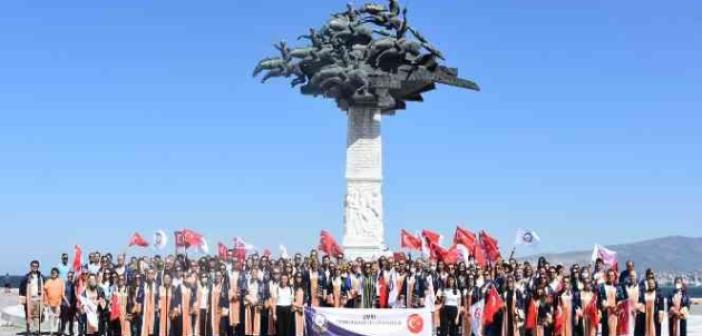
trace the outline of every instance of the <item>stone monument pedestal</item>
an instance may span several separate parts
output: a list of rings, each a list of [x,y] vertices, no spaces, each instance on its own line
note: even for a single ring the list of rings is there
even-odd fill
[[[352,107],[347,110],[348,122],[346,159],[346,192],[344,208],[344,229],[343,244],[346,258],[353,259],[360,257],[366,259],[388,254],[384,240],[382,181],[382,170],[381,109],[373,107]]]

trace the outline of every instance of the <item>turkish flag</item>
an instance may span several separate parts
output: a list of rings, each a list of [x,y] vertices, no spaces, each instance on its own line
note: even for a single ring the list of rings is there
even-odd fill
[[[618,317],[617,332],[618,335],[630,335],[629,320],[631,316],[630,300],[624,300],[618,304],[618,308],[617,313]]]
[[[463,258],[461,254],[461,252],[456,244],[455,244],[450,248],[449,248],[443,256],[442,260],[447,264],[456,264],[459,260]]]
[[[482,246],[478,244],[475,244],[473,248],[472,253],[475,259],[476,264],[484,268],[487,264],[486,255],[484,250]]]
[[[436,260],[443,260],[447,254],[448,252],[447,250],[443,248],[437,243],[435,243],[428,241],[427,243],[430,254],[430,258]]]
[[[600,319],[597,304],[597,295],[595,295],[587,305],[584,310],[584,313],[588,318],[591,324],[591,327],[596,328],[597,328]]]
[[[238,237],[234,239],[234,248],[233,246],[234,253],[234,257],[238,259],[239,261],[243,261],[246,259],[248,247],[252,247],[242,239]]]
[[[138,232],[135,232],[130,238],[128,246],[130,247],[134,246],[143,247],[148,247],[149,245],[148,241],[143,238]]]
[[[428,230],[423,230],[421,234],[422,237],[429,243],[439,245],[441,239],[441,235],[435,232]]]
[[[495,314],[504,306],[504,302],[501,297],[493,285],[488,292],[487,297],[485,301],[484,313],[484,317],[485,325],[493,324]]]
[[[388,308],[389,291],[388,287],[387,282],[384,276],[381,275],[378,280],[378,284],[379,298],[378,296],[379,303],[379,307],[377,308]]]
[[[320,231],[320,238],[319,245],[318,249],[324,252],[328,255],[333,256],[338,256],[344,253],[343,251],[336,241],[330,233],[324,230]]]
[[[495,263],[500,256],[500,253],[497,240],[489,235],[486,231],[481,231],[479,236],[481,244],[489,261]]]
[[[189,229],[184,229],[182,232],[183,238],[183,242],[186,248],[194,247],[198,247],[202,245],[204,241],[204,239],[202,235],[196,232]]]
[[[73,270],[75,274],[75,278],[78,278],[81,272],[82,251],[79,245],[74,245],[74,249]]]
[[[186,245],[184,240],[184,236],[182,231],[175,231],[174,234],[174,240],[176,248],[186,248]]]
[[[535,299],[531,299],[528,307],[526,316],[525,329],[528,330],[533,330],[536,328],[538,319],[538,311]],[[597,300],[592,300],[595,301]]]
[[[563,331],[565,315],[561,306],[560,305],[556,308],[554,318],[554,335],[561,335]]]
[[[462,244],[470,250],[472,250],[477,243],[478,240],[475,234],[457,225],[454,237],[454,244]]]
[[[401,231],[401,248],[407,248],[407,249],[420,251],[422,246],[421,241],[417,236],[411,234],[403,229]]]
[[[219,242],[218,243],[218,255],[220,259],[225,260],[227,259],[227,248],[223,243]]]
[[[110,302],[110,321],[114,321],[119,319],[121,314],[121,307],[119,303],[119,300],[118,295],[112,295]]]

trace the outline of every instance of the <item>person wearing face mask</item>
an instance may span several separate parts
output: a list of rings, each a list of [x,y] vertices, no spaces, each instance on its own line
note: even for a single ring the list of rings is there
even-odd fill
[[[661,322],[664,317],[664,308],[665,304],[664,299],[658,290],[655,279],[651,276],[648,276],[646,280],[646,285],[643,287],[639,297],[639,305],[637,306],[638,312],[636,316],[635,335],[640,336],[661,336]]]
[[[578,298],[575,302],[575,307],[577,319],[577,326],[575,332],[576,335],[581,336],[596,336],[599,323],[599,319],[587,312],[593,312],[597,315],[596,311],[597,297],[593,291],[592,280],[586,276],[581,279],[583,279],[583,288],[577,294]],[[583,271],[583,275],[587,272]]]
[[[687,336],[687,320],[691,303],[690,298],[684,286],[682,278],[678,276],[674,281],[674,291],[667,297],[668,315],[668,320],[669,336]]]
[[[245,288],[245,277],[240,260],[235,258],[232,261],[232,270],[229,277],[229,287],[228,285],[229,293],[229,317],[230,327],[232,330],[232,334],[237,335],[243,335],[243,326],[242,322],[244,313],[243,306],[241,303],[242,294],[242,289]]]
[[[347,308],[360,308],[360,299],[362,276],[361,267],[359,261],[355,261],[351,263],[351,269],[348,275],[347,281],[348,293],[348,301],[346,305]]]
[[[293,289],[295,294],[294,299],[292,306],[292,310],[294,318],[292,322],[294,326],[294,331],[292,334],[295,336],[304,336],[304,322],[305,292],[302,273],[298,273],[300,272],[294,274]]]
[[[404,276],[402,283],[400,286],[399,301],[401,305],[401,308],[418,308],[419,301],[418,299],[418,295],[421,291],[420,285],[421,281],[417,281],[417,269],[414,265],[409,269],[409,273]]]
[[[462,318],[463,318],[462,325],[463,326],[462,335],[471,335],[473,331],[473,318],[475,318],[471,313],[471,309],[474,303],[480,302],[481,298],[480,289],[476,286],[475,275],[472,273],[468,273],[466,281],[466,286],[463,292],[464,299],[463,302],[464,303],[463,307]],[[479,332],[476,329],[475,333]]]
[[[100,330],[99,320],[98,316],[104,312],[107,308],[107,300],[105,299],[105,295],[102,288],[98,286],[97,276],[91,273],[88,277],[88,285],[81,297],[81,312],[86,314],[87,325],[86,328],[86,335],[91,336],[98,335]]]
[[[520,336],[520,329],[524,316],[523,307],[524,303],[520,292],[515,287],[515,278],[511,275],[507,275],[505,282],[505,288],[502,294],[504,305],[501,322],[501,331],[500,335],[505,336]],[[570,334],[564,336],[570,336]]]

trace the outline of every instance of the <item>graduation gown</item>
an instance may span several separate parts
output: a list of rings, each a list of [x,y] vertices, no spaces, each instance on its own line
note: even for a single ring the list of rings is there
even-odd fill
[[[221,325],[223,317],[228,314],[229,302],[227,295],[228,291],[224,284],[213,284],[209,293],[209,306],[210,312],[209,321],[210,327],[214,336],[217,336],[226,334],[226,330],[222,330]]]
[[[652,291],[642,291],[639,295],[639,299],[638,312],[636,318],[635,335],[640,336],[661,336],[661,323],[660,316],[664,309],[664,305],[665,305],[663,297],[657,290]]]
[[[158,288],[156,283],[142,285],[141,291],[142,293],[142,321],[141,336],[150,336],[155,334],[156,320],[156,308],[158,293]]]
[[[501,336],[516,336],[520,335],[520,328],[522,324],[521,322],[524,316],[523,309],[523,299],[521,293],[516,290],[505,291],[502,295],[505,306],[502,314],[501,329]]]
[[[182,336],[194,336],[193,323],[192,324],[193,314],[197,309],[195,306],[196,292],[186,285],[182,284],[178,287],[180,288],[181,302],[181,316]]]
[[[246,294],[244,298],[245,308],[245,335],[252,336],[260,336],[261,318],[261,311],[263,307],[261,292],[261,287],[265,285],[256,279],[250,279],[247,285]]]
[[[672,336],[687,336],[687,318],[689,314],[690,305],[691,303],[690,298],[686,292],[681,290],[676,290],[668,296],[667,302],[669,319],[668,317],[669,335]]]
[[[472,319],[474,318],[471,314],[471,306],[475,303],[481,300],[480,292],[479,288],[474,286],[474,287],[466,289],[464,295],[464,313],[462,319],[462,327],[463,331],[462,335],[471,336],[472,331]]]
[[[241,314],[241,290],[242,274],[237,271],[233,271],[230,276],[229,283],[229,321],[231,326],[235,328],[240,324]]]
[[[129,298],[127,286],[123,288],[118,288],[113,295],[117,297],[117,300],[120,307],[119,321],[120,325],[120,336],[131,336],[131,326],[128,317],[130,313],[129,308]]]
[[[560,336],[570,336],[574,335],[574,314],[576,307],[574,303],[575,299],[575,294],[571,291],[572,292],[563,292],[558,298],[558,309],[561,309],[557,315],[560,320],[561,321],[557,321],[558,329],[555,333]]]
[[[180,288],[171,286],[160,286],[159,289],[158,302],[159,312],[159,336],[181,336],[182,329],[181,312],[181,303]]]
[[[377,295],[376,278],[371,275],[362,277],[361,308],[375,308],[375,300]]]
[[[303,288],[297,288],[295,291],[294,301],[293,304],[294,324],[295,328],[294,332],[294,336],[304,336],[304,319],[304,303],[305,301],[304,296],[305,294]]]
[[[617,336],[618,313],[619,303],[625,299],[625,295],[623,289],[619,286],[604,284],[599,285],[598,302],[602,315],[602,336]]]

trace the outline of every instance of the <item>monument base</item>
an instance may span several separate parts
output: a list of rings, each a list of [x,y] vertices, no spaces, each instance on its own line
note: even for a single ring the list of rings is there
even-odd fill
[[[344,246],[344,258],[347,260],[354,260],[360,257],[366,260],[373,260],[383,256],[389,257],[393,253],[387,247],[383,246]]]

